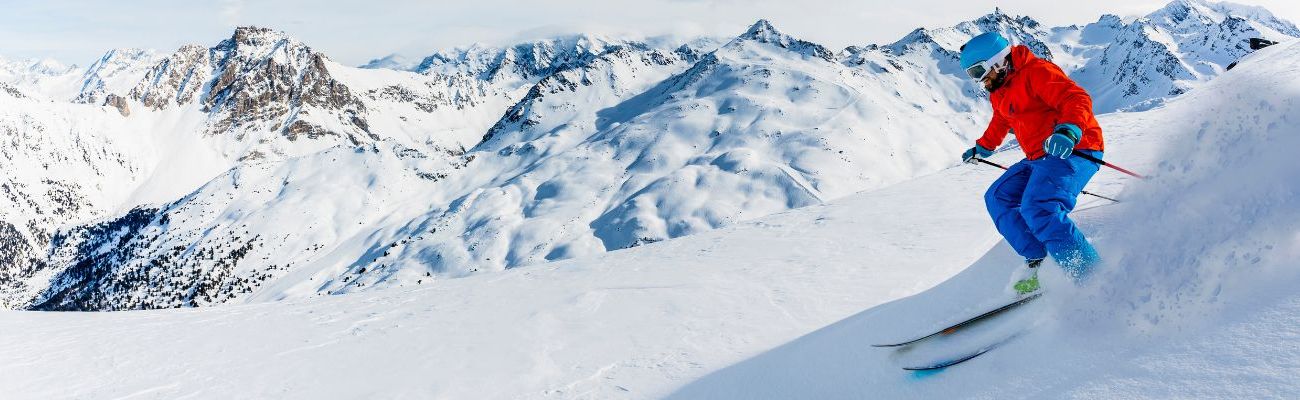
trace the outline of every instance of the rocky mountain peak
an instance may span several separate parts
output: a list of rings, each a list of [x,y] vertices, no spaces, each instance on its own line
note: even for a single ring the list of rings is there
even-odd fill
[[[824,47],[818,44],[794,38],[779,31],[767,19],[760,19],[748,28],[746,32],[736,38],[728,47],[739,45],[744,42],[752,42],[768,44],[809,56],[820,58],[831,62],[835,61],[835,54]]]
[[[1017,17],[1003,13],[1000,9],[995,7],[994,11],[971,21],[975,24],[987,30],[992,30],[1001,26],[1013,25],[1022,26],[1025,28],[1035,29],[1041,26],[1037,21],[1027,16],[1021,16]]]
[[[293,41],[286,33],[268,28],[252,26],[242,26],[236,28],[232,36],[225,43],[230,46],[242,47],[263,48]]]
[[[763,42],[771,42],[780,41],[785,35],[779,31],[766,19],[760,19],[750,26],[745,33],[740,36],[741,38]]]
[[[1279,18],[1267,9],[1263,7],[1257,6],[1244,5],[1226,2],[1223,2],[1215,4],[1217,10],[1226,14],[1239,17],[1277,31],[1277,32],[1290,37],[1300,37],[1300,30],[1292,22]]]
[[[1233,17],[1251,22],[1266,30],[1272,30],[1283,35],[1294,37],[1300,36],[1300,31],[1293,23],[1278,18],[1266,9],[1256,6],[1249,6],[1226,2],[1212,3],[1201,0],[1175,0],[1160,9],[1148,14],[1145,18],[1153,23],[1173,32],[1182,33],[1198,34],[1203,27],[1223,23]],[[1267,35],[1272,32],[1260,32]]]
[[[1123,19],[1118,16],[1113,14],[1105,14],[1100,17],[1096,24],[1112,27],[1116,27],[1124,25]]]
[[[1221,19],[1216,11],[1208,4],[1199,0],[1174,0],[1155,12],[1148,14],[1146,18],[1156,22],[1171,25],[1180,25],[1189,21],[1194,23],[1205,24],[1214,23]]]
[[[522,42],[503,47],[486,46],[481,44],[441,51],[424,58],[412,71],[428,75],[462,75],[489,82],[533,82],[558,71],[564,70],[589,61],[613,47],[633,45],[626,41],[616,41],[593,35],[570,35]]]
[[[331,76],[326,57],[280,31],[256,27],[240,27],[227,39],[210,48],[191,45],[183,47],[156,64],[130,93],[129,97],[157,110],[197,102],[201,111],[211,115],[208,128],[211,135],[230,134],[238,141],[263,132],[275,133],[291,142],[304,137],[310,139],[333,137],[354,145],[373,137],[364,118],[366,108],[347,86]]]

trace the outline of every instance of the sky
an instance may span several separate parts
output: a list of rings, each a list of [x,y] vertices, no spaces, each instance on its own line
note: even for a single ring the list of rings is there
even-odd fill
[[[51,58],[67,64],[88,65],[110,48],[152,48],[167,54],[184,44],[212,45],[229,36],[235,26],[254,25],[283,30],[339,62],[355,66],[396,52],[416,60],[437,50],[476,43],[499,44],[580,32],[619,36],[694,35],[736,36],[761,17],[769,20],[783,32],[837,49],[850,45],[894,42],[915,28],[947,26],[983,15],[998,7],[1008,14],[1030,16],[1049,26],[1090,23],[1106,12],[1126,16],[1144,15],[1166,4],[1167,0],[1049,2],[1040,0],[970,1],[936,0],[882,1],[870,0],[813,0],[791,1],[759,0],[473,0],[466,1],[356,0],[140,0],[115,2],[84,0],[0,0],[0,58]],[[1289,0],[1247,0],[1235,2],[1264,6],[1283,19],[1300,22],[1300,2]]]

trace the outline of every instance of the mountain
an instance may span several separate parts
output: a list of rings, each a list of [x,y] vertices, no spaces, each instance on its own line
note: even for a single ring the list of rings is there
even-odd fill
[[[1029,47],[1034,54],[1045,59],[1052,60],[1056,59],[1054,50],[1055,44],[1048,39],[1048,32],[1038,21],[1026,16],[1011,16],[996,8],[992,13],[970,21],[963,21],[953,26],[933,29],[919,28],[898,41],[888,46],[894,49],[919,41],[933,42],[942,48],[954,54],[960,54],[960,47],[971,38],[985,32],[997,32],[1010,40],[1015,44],[1023,44]]]
[[[75,90],[74,86],[80,70],[78,66],[69,66],[52,59],[35,59],[11,60],[0,58],[0,82],[4,82],[8,86],[29,96],[64,98]],[[51,93],[59,95],[51,97]]]
[[[456,276],[601,253],[692,234],[786,209],[815,204],[866,188],[882,186],[946,166],[936,155],[959,150],[964,140],[959,133],[973,131],[974,119],[964,112],[975,109],[976,99],[937,101],[936,91],[963,93],[964,81],[950,77],[931,82],[917,77],[928,69],[909,65],[898,71],[878,72],[843,64],[826,48],[782,34],[764,20],[737,38],[691,65],[682,53],[632,48],[609,51],[583,68],[556,74],[541,81],[471,151],[479,178],[472,180],[450,178],[464,196],[449,198],[448,205],[408,224],[424,228],[412,237],[395,237],[383,256],[353,268],[363,276],[332,291],[349,291],[379,285],[400,285],[426,279],[426,271],[442,276]],[[915,121],[922,113],[944,117],[931,123]]]
[[[49,278],[59,269],[46,257],[52,239],[60,229],[95,219],[114,216],[114,206],[129,197],[131,188],[141,180],[150,168],[147,147],[140,132],[147,128],[145,124],[127,119],[116,111],[102,107],[68,103],[55,103],[6,90],[0,90],[0,133],[5,138],[0,148],[0,193],[0,266],[0,305],[9,308],[22,307],[47,286]]]
[[[1092,94],[1095,110],[1100,113],[1124,110],[1140,110],[1154,107],[1215,77],[1234,61],[1249,53],[1248,38],[1261,37],[1277,41],[1300,37],[1300,31],[1291,23],[1276,17],[1265,9],[1228,3],[1211,3],[1200,0],[1176,0],[1158,10],[1127,23],[1117,16],[1105,14],[1096,22],[1084,26],[1046,27],[1029,17],[1008,15],[996,8],[993,13],[949,27],[915,30],[901,40],[888,46],[896,51],[910,43],[931,41],[955,55],[966,40],[983,32],[996,31],[1011,39],[1013,43],[1027,45],[1036,55],[1054,61]]]
[[[130,92],[130,98],[156,110],[192,105],[208,115],[205,129],[207,135],[233,137],[234,142],[248,146],[227,155],[243,158],[258,158],[270,155],[287,156],[306,154],[339,144],[358,145],[380,139],[370,131],[365,104],[350,88],[332,76],[325,56],[279,32],[263,28],[241,27],[228,39],[211,48],[185,46],[153,68]]]
[[[1001,318],[900,351],[867,345],[927,330],[996,302],[1020,259],[991,229],[979,194],[998,173],[991,167],[950,168],[894,185],[677,239],[533,267],[447,280],[418,290],[381,290],[327,298],[152,312],[92,313],[0,312],[0,339],[13,363],[0,363],[0,388],[15,398],[113,397],[142,392],[161,397],[265,398],[399,397],[496,399],[649,398],[687,399],[1040,398],[1295,398],[1300,392],[1300,335],[1296,227],[1300,225],[1300,167],[1292,159],[1300,140],[1288,122],[1300,119],[1300,45],[1291,42],[1253,53],[1230,72],[1156,110],[1100,115],[1114,149],[1107,160],[1151,174],[1144,182],[1105,169],[1094,177],[1089,189],[1124,197],[1124,205],[1083,197],[1075,217],[1111,261],[1083,287],[1073,287],[1049,261],[1041,275],[1047,297]],[[974,348],[1024,329],[1015,339],[971,361],[940,371],[913,374],[899,367]],[[994,154],[994,162],[1015,162],[1018,153]]]
[[[1250,52],[1247,42],[1249,38],[1260,37],[1276,40],[1289,40],[1300,36],[1300,31],[1292,24],[1279,19],[1262,8],[1240,6],[1229,3],[1210,3],[1199,0],[1175,0],[1159,10],[1126,24],[1114,16],[1104,16],[1097,22],[1078,29],[1076,35],[1067,40],[1076,52],[1089,53],[1085,64],[1070,74],[1092,93],[1097,111],[1138,110],[1154,107],[1173,97],[1192,89],[1222,73],[1228,65]]]
[[[290,160],[238,167],[181,200],[159,207],[141,208],[117,219],[69,230],[55,238],[53,258],[65,268],[33,305],[42,309],[124,309],[207,305],[238,299],[273,299],[407,285],[631,247],[693,233],[899,181],[948,165],[939,155],[959,151],[966,139],[959,132],[975,132],[977,97],[940,101],[934,92],[974,93],[973,84],[932,71],[924,56],[860,55],[895,60],[901,69],[881,72],[841,60],[824,47],[790,37],[763,20],[725,46],[702,56],[686,47],[669,50],[638,42],[613,43],[582,39],[487,52],[496,62],[435,71],[436,62],[425,62],[424,76],[474,76],[489,85],[525,81],[545,72],[482,138],[480,143],[464,152],[438,153],[389,142],[315,153]],[[367,193],[363,198],[347,195],[283,197],[290,193],[349,193]],[[541,53],[569,63],[523,63],[536,58]],[[947,117],[917,124],[922,114]],[[346,165],[346,175],[326,165]]]
[[[15,170],[13,181],[26,180],[6,217],[13,267],[1,287],[7,307],[68,310],[162,308],[278,300],[413,285],[637,247],[732,225],[786,210],[822,204],[860,191],[879,189],[942,170],[982,131],[989,115],[984,91],[964,76],[957,64],[958,48],[969,36],[996,30],[1060,64],[1093,93],[1098,109],[1139,110],[1156,106],[1175,93],[1189,92],[1221,71],[1220,63],[1236,59],[1245,35],[1295,33],[1294,27],[1259,8],[1177,1],[1146,17],[1127,22],[1110,15],[1086,26],[1048,28],[1029,17],[993,13],[948,27],[917,29],[893,44],[852,46],[838,51],[785,34],[764,19],[730,40],[658,38],[640,40],[573,35],[496,47],[476,45],[437,52],[413,64],[389,56],[363,69],[345,66],[280,31],[243,26],[215,45],[186,45],[167,55],[141,50],[113,50],[86,70],[24,67],[24,77],[2,80],[0,104],[25,104],[2,127],[20,133],[39,125],[52,142],[31,148],[30,168]],[[79,175],[44,184],[46,164]],[[63,198],[73,198],[81,211],[52,213]],[[52,82],[77,83],[64,97]],[[79,183],[98,173],[94,187]],[[60,103],[42,111],[39,102]]]
[[[479,155],[466,153],[453,138],[428,136],[422,143],[416,137],[392,136],[359,145],[350,143],[287,158],[247,159],[189,195],[165,205],[138,208],[118,218],[71,229],[53,238],[51,258],[62,268],[43,294],[33,300],[33,307],[51,309],[122,309],[208,305],[250,296],[251,290],[277,285],[298,296],[329,292],[330,285],[346,286],[358,269],[347,267],[373,259],[371,239],[411,231],[400,216],[424,210],[441,194],[434,185],[455,175]],[[206,106],[209,121],[199,125],[202,136],[223,145],[231,134],[211,131],[211,118],[223,118],[220,96],[232,97],[245,93],[271,93],[261,108],[272,110],[299,100],[274,94],[302,92],[295,87],[259,89],[232,83],[227,96],[218,89],[198,89],[179,77],[241,76],[237,73],[204,72],[204,66],[217,64],[214,72],[237,68],[272,70],[284,53],[265,53],[263,47],[320,58],[282,37],[258,38],[273,32],[243,30],[207,52],[196,46],[183,48],[161,64],[132,93],[134,99],[157,113]],[[326,64],[338,83],[364,94],[359,102],[368,110],[383,110],[383,116],[406,120],[405,108],[436,115],[472,115],[477,101],[520,91],[510,86],[540,80],[532,71],[562,71],[575,66],[553,62],[544,68],[522,67],[520,60],[495,64],[497,72],[473,76],[426,71],[420,74],[387,70],[360,70]],[[638,44],[609,47],[608,57],[644,57],[655,66],[675,55]],[[416,91],[453,90],[458,83],[484,89],[476,96],[426,98]],[[289,295],[271,289],[251,294],[272,299]],[[233,55],[210,56],[224,52],[253,54],[243,61]],[[404,130],[384,127],[375,130],[390,135]],[[277,133],[256,126],[238,131]],[[218,78],[208,78],[210,87],[224,87]],[[366,221],[386,214],[392,219],[376,223]],[[285,193],[310,194],[302,198],[284,198]],[[330,232],[323,236],[303,232],[304,225],[319,233]],[[294,76],[313,77],[313,72],[289,72]],[[274,76],[249,80],[283,82]],[[260,108],[255,103],[236,116]],[[352,195],[323,196],[339,190]],[[320,85],[303,79],[300,85]],[[621,82],[612,89],[624,91]],[[234,60],[218,64],[213,59]],[[282,281],[268,281],[288,274]]]
[[[6,98],[0,98],[12,116],[0,125],[35,142],[11,141],[14,162],[35,164],[33,169],[9,169],[14,188],[6,218],[11,268],[5,268],[4,299],[7,307],[29,306],[38,292],[55,290],[46,282],[60,274],[77,272],[79,260],[67,261],[77,248],[69,238],[78,232],[121,219],[134,220],[164,204],[174,203],[234,167],[269,168],[297,157],[331,158],[331,149],[401,149],[402,154],[450,163],[466,145],[456,135],[479,138],[496,110],[475,111],[504,101],[450,107],[419,103],[415,96],[399,96],[424,90],[448,90],[424,75],[391,71],[367,71],[341,66],[280,32],[250,27],[237,29],[231,37],[212,47],[186,45],[142,71],[129,67],[151,57],[149,52],[112,51],[81,76],[89,77],[84,104],[41,106],[43,94],[32,97],[6,84]],[[121,85],[124,76],[139,75],[137,83]],[[60,236],[55,229],[85,225]],[[116,101],[113,108],[98,105],[101,94],[105,102]],[[367,132],[367,128],[382,132],[384,136]],[[281,225],[285,229],[297,229],[298,225]],[[56,167],[60,173],[42,172]]]
[[[156,51],[145,49],[115,49],[108,52],[86,69],[82,76],[82,84],[73,102],[101,105],[109,101],[110,94],[114,99],[119,99],[118,93],[123,93],[138,82],[143,79],[149,68],[161,58]],[[126,104],[118,100],[117,104]]]

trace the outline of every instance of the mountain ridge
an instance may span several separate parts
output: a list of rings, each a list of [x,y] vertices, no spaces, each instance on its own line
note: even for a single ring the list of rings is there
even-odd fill
[[[782,32],[764,18],[729,40],[634,40],[578,35],[500,47],[478,45],[435,53],[414,65],[387,58],[405,69],[344,67],[279,30],[242,26],[214,46],[188,45],[164,56],[141,51],[110,51],[102,60],[127,60],[79,69],[37,68],[42,75],[6,81],[0,100],[29,104],[0,127],[24,133],[31,122],[94,116],[114,137],[92,136],[127,168],[70,161],[58,155],[89,153],[77,138],[86,127],[55,122],[45,132],[58,140],[40,145],[27,175],[44,176],[42,165],[57,158],[72,170],[115,174],[118,189],[24,182],[23,199],[12,202],[5,242],[21,265],[4,283],[5,306],[50,309],[122,309],[196,306],[323,295],[409,285],[601,253],[675,238],[899,182],[949,166],[947,160],[978,134],[987,116],[986,94],[959,71],[956,47],[978,32],[995,30],[1058,62],[1092,93],[1100,111],[1156,107],[1223,72],[1224,63],[1246,54],[1239,42],[1249,35],[1295,30],[1266,11],[1198,2],[1178,2],[1129,23],[1109,14],[1084,27],[1047,28],[1030,17],[994,12],[949,27],[919,28],[892,44],[852,46],[837,52]],[[54,86],[81,83],[80,104],[69,94],[58,112],[39,110]],[[80,213],[45,214],[53,197],[79,199]]]

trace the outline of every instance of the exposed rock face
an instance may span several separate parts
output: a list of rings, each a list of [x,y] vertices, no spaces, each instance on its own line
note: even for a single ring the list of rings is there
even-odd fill
[[[223,117],[214,122],[213,133],[237,131],[241,127],[272,121],[282,125],[285,137],[292,141],[306,133],[313,138],[329,135],[345,136],[353,145],[360,144],[363,139],[356,136],[358,132],[370,133],[364,118],[365,106],[352,93],[347,86],[332,78],[326,64],[326,57],[299,42],[287,38],[284,34],[263,28],[242,27],[236,30],[235,35],[212,49],[214,73],[207,96],[200,101],[204,111],[221,113]],[[343,125],[355,128],[352,132],[334,132],[302,119],[302,112],[321,112],[333,114]]]
[[[163,109],[176,105],[184,105],[194,101],[204,88],[211,75],[210,54],[209,49],[195,45],[185,45],[161,61],[148,72],[143,80],[129,92],[128,97],[142,103],[147,107],[157,110]]]
[[[106,96],[103,106],[111,106],[117,109],[121,115],[125,117],[130,116],[130,112],[129,105],[126,98],[121,97],[115,94],[110,94]]]
[[[281,32],[255,27],[239,27],[230,38],[211,48],[186,45],[154,67],[142,82],[131,91],[129,97],[157,110],[197,103],[202,111],[214,115],[209,121],[209,133],[215,135],[229,134],[242,141],[253,131],[278,130],[281,136],[289,141],[335,137],[353,146],[378,138],[369,132],[365,105],[348,87],[331,76],[327,58],[304,44],[288,37]]]

